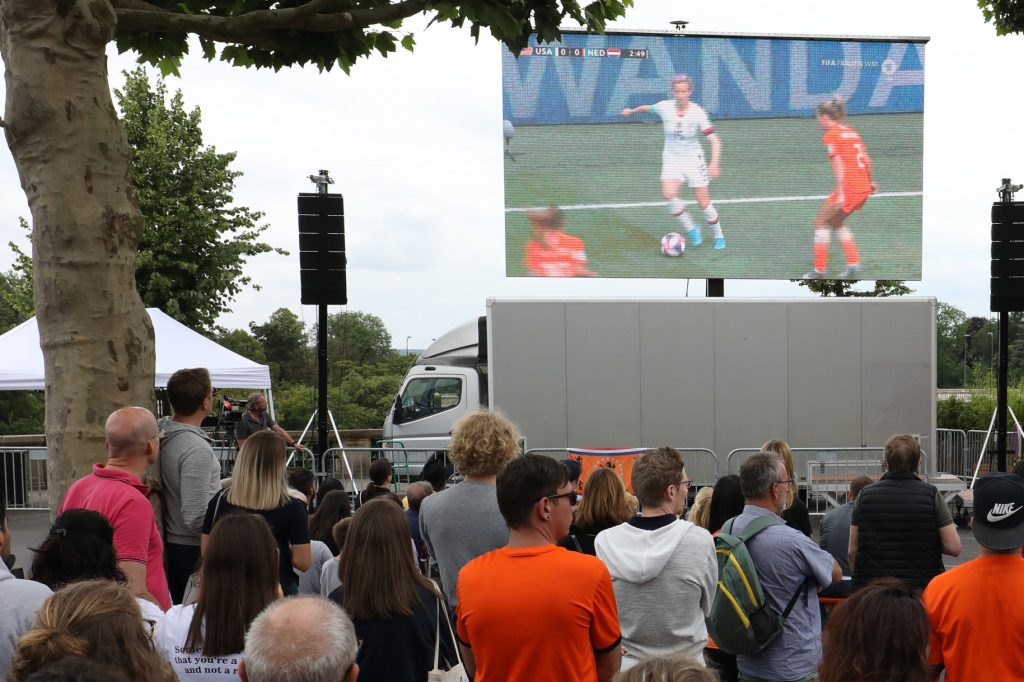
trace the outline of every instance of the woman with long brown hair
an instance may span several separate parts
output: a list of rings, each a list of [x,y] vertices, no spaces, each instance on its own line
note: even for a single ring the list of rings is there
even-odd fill
[[[127,588],[113,581],[100,579],[75,582],[54,593],[39,610],[33,627],[19,639],[8,681],[22,682],[31,674],[48,663],[66,657],[84,657],[115,668],[131,680],[145,680],[149,682],[173,682],[177,679],[171,668],[154,649],[137,602]]]
[[[278,575],[277,546],[268,524],[259,515],[235,512],[219,520],[209,537],[200,566],[199,594],[196,604],[173,606],[157,624],[154,639],[158,649],[171,664],[182,682],[225,682],[238,679],[238,665],[244,645],[245,633],[253,619],[270,603],[281,596]],[[199,658],[219,660],[216,664],[202,664]],[[219,672],[208,672],[215,667]]]
[[[360,670],[359,680],[387,680],[391,682],[424,682],[433,665],[435,641],[440,638],[440,653],[448,663],[455,663],[454,647],[439,590],[417,570],[411,549],[412,541],[408,523],[400,506],[387,498],[367,501],[355,512],[341,555],[341,586],[330,594],[330,599],[342,606],[351,618],[362,644],[356,660]]]
[[[307,511],[304,503],[290,496],[285,465],[286,450],[284,441],[273,431],[265,430],[250,436],[239,451],[235,464],[230,487],[214,496],[209,502],[201,536],[201,550],[204,555],[214,525],[234,511],[256,512],[267,521],[276,540],[279,551],[279,581],[285,595],[298,594],[299,580],[293,569],[300,571],[307,571],[312,564]]]
[[[854,593],[831,613],[823,633],[823,657],[819,669],[819,682],[925,682],[931,679],[931,671],[927,661],[927,650],[930,626],[926,612],[918,596],[898,578],[879,578]]]
[[[799,498],[796,473],[792,451],[787,442],[775,438],[762,445],[761,450],[775,454],[782,458],[787,472],[787,477],[791,482],[788,488],[786,507],[781,517],[786,521],[786,525],[799,531],[808,537],[812,535],[809,512],[806,506]]]
[[[625,522],[636,513],[636,508],[631,504],[625,487],[617,472],[609,468],[601,467],[593,471],[586,481],[585,494],[579,504],[568,536],[559,542],[559,546],[575,551],[595,556],[595,537],[602,531]]]
[[[339,521],[352,515],[351,501],[347,492],[343,489],[330,491],[324,496],[309,520],[310,534],[310,539],[325,543],[330,550],[332,556],[336,556],[341,549],[335,545],[332,535],[332,528]]]

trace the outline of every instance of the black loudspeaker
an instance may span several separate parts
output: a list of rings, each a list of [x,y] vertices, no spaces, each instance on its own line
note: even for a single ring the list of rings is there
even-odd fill
[[[300,264],[301,301],[302,305],[347,305],[345,241],[344,236],[344,208],[342,194],[321,194],[299,193],[298,198],[299,251]]]
[[[991,312],[1009,312],[1024,311],[1024,202],[999,202],[992,205],[991,288],[990,308]]]

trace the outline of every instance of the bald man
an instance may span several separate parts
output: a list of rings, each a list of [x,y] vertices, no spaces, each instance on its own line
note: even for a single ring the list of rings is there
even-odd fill
[[[243,658],[239,671],[242,682],[274,682],[299,679],[310,682],[356,682],[360,667],[355,663],[358,645],[353,625],[343,610],[332,602],[320,597],[299,596],[277,600],[267,607],[253,622],[246,635]]]
[[[108,416],[105,427],[105,443],[108,453],[107,464],[94,464],[90,474],[72,484],[65,497],[59,511],[70,509],[91,509],[105,516],[114,529],[114,544],[119,567],[127,578],[129,588],[134,594],[155,601],[165,612],[171,604],[163,562],[163,547],[152,506],[147,499],[148,489],[142,482],[145,470],[157,461],[161,432],[152,413],[143,407],[125,407]]]

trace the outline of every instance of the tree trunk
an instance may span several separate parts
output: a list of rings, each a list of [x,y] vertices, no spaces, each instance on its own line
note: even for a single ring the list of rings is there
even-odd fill
[[[155,368],[153,328],[135,288],[134,259],[144,223],[129,180],[129,149],[110,95],[105,50],[113,36],[116,18],[108,0],[0,0],[0,51],[6,66],[5,133],[31,210],[35,306],[45,364],[46,390],[46,431],[49,460],[49,500],[51,512],[57,508],[68,486],[105,457],[103,423],[112,410],[128,405],[152,405]]]

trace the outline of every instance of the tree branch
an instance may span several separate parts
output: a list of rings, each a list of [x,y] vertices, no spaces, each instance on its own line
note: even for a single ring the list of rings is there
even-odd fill
[[[165,9],[144,1],[145,0],[112,0],[112,6],[116,9],[125,9],[148,10],[162,12],[168,12],[170,11]]]
[[[321,12],[337,4],[335,0],[312,0],[295,8],[257,10],[234,16],[216,16],[204,14],[183,14],[155,7],[141,0],[117,0],[115,4],[119,30],[161,33],[189,33],[220,42],[250,43],[255,38],[260,41],[259,34],[277,30],[295,30],[316,33],[326,33],[365,28],[372,25],[403,19],[423,11],[429,0],[408,0],[364,10]]]

